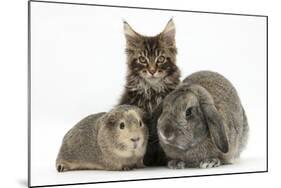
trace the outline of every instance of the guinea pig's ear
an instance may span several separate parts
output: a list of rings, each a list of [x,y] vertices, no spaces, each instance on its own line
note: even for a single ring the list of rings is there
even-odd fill
[[[196,95],[198,99],[208,127],[212,141],[221,152],[226,153],[229,151],[229,145],[226,132],[224,123],[222,118],[220,114],[214,104],[213,98],[212,96],[206,89],[199,85],[192,84],[190,85],[185,86],[190,90]]]
[[[106,118],[106,125],[112,126],[113,125],[114,125],[117,120],[117,118],[115,114],[108,114]]]
[[[145,125],[148,125],[149,123],[150,118],[149,114],[142,110],[143,109],[138,108],[138,114],[139,114],[142,121]]]
[[[211,137],[211,138],[213,142],[221,152],[226,153],[229,151],[229,145],[225,129],[224,123],[221,116],[218,112],[214,104],[202,104],[201,107],[206,121],[208,126]]]

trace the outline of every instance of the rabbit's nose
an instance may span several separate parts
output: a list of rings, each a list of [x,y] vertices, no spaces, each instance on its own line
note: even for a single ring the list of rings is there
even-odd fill
[[[138,138],[131,138],[130,140],[133,142],[138,142],[140,139],[140,137],[136,137]]]
[[[168,126],[167,126],[165,127],[164,127],[163,131],[160,132],[162,132],[161,136],[165,138],[164,139],[168,140],[169,141],[173,140],[175,136],[174,132],[172,127]]]

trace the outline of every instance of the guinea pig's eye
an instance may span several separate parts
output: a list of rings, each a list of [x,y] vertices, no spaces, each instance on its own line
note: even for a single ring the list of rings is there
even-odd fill
[[[186,111],[186,115],[185,113],[186,117],[190,117],[192,114],[192,108],[188,108]]]
[[[125,125],[122,121],[119,126],[120,129],[124,129],[125,127]]]
[[[140,128],[141,127],[143,126],[143,125],[141,121],[139,123]]]
[[[146,63],[146,58],[144,56],[140,56],[139,58],[139,62],[142,63]]]

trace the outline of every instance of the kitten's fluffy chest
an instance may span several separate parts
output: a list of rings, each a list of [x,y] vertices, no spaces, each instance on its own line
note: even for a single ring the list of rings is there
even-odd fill
[[[154,94],[159,93],[157,94],[165,93],[167,91],[167,87],[163,81],[150,81],[150,82],[143,80],[139,80],[135,87],[134,87],[129,90],[133,91],[137,91],[139,93],[144,94],[147,98],[151,99],[153,92]]]
[[[163,99],[172,89],[168,87],[167,86],[163,81],[155,82],[148,82],[144,80],[138,80],[140,81],[133,86],[135,87],[132,87],[128,88],[132,95],[131,96],[131,104],[134,104],[145,110],[146,112],[151,113],[154,111],[157,106],[161,103]]]

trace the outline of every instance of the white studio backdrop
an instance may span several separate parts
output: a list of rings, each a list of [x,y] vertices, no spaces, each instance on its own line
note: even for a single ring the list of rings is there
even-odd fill
[[[266,170],[266,17],[257,17],[166,11],[72,5],[31,2],[31,9],[31,165],[31,185],[40,185],[102,181],[125,179],[141,179],[145,178],[224,173]],[[211,70],[221,73],[233,83],[237,90],[247,113],[250,129],[250,137],[247,149],[243,153],[240,160],[237,164],[225,166],[214,169],[201,170],[195,169],[178,170],[160,169],[145,169],[128,172],[114,172],[92,171],[57,173],[55,167],[55,160],[64,134],[81,119],[90,114],[107,111],[117,104],[125,85],[126,67],[125,44],[122,21],[125,20],[138,32],[145,35],[155,35],[162,31],[168,20],[173,17],[176,27],[176,41],[178,50],[177,63],[182,73],[182,79],[193,72],[200,70]]]

